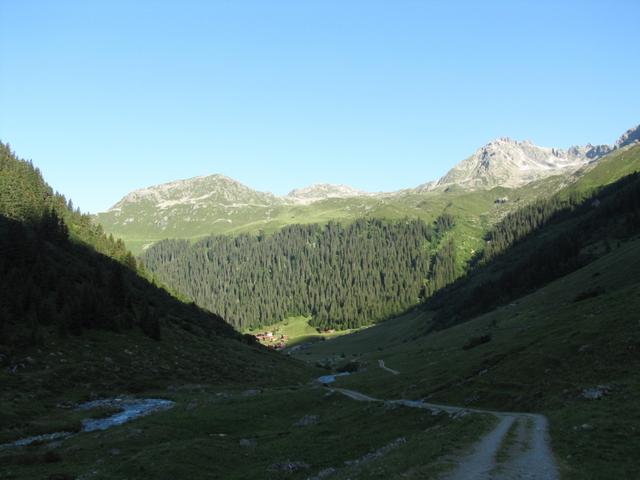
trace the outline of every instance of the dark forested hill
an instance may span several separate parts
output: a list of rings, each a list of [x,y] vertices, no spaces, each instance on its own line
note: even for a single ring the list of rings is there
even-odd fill
[[[194,305],[181,302],[162,288],[148,281],[122,243],[106,236],[62,196],[53,192],[33,165],[16,157],[6,145],[0,145],[0,365],[1,401],[17,402],[21,396],[15,394],[35,380],[43,397],[66,389],[93,388],[135,390],[143,386],[198,380],[236,382],[256,382],[285,381],[301,369],[280,356],[270,353],[239,334],[220,317]],[[8,410],[0,415],[2,420],[14,421]],[[273,369],[276,364],[283,367],[276,376]]]
[[[593,261],[611,250],[612,246],[637,235],[640,231],[640,173],[633,173],[609,185],[580,193],[572,191],[570,196],[563,193],[546,200],[541,200],[508,215],[487,233],[487,247],[475,259],[476,266],[470,270],[468,274],[434,295],[427,304],[427,308],[437,310],[434,320],[435,328],[443,328],[496,308],[573,271]],[[585,298],[600,295],[600,291],[585,292]]]
[[[446,232],[453,227],[453,218],[443,214],[432,226],[418,220],[391,222],[381,220],[361,219],[347,226],[334,222],[325,225],[291,225],[272,235],[242,235],[237,237],[213,236],[193,244],[183,240],[167,240],[154,245],[142,257],[147,269],[162,280],[208,309],[219,312],[236,327],[241,328],[274,323],[290,315],[312,315],[311,324],[319,328],[354,328],[395,315],[418,303],[419,299],[453,280],[456,275],[454,246],[446,237]]]
[[[82,243],[135,269],[135,259],[127,249],[121,240],[105,235],[101,226],[92,222],[91,216],[87,214],[82,214],[78,208],[74,208],[72,201],[66,199],[64,195],[54,191],[44,180],[40,171],[32,162],[19,159],[11,150],[9,146],[0,141],[0,214],[8,218],[28,223],[40,222],[44,217],[57,217],[63,222],[71,238]]]

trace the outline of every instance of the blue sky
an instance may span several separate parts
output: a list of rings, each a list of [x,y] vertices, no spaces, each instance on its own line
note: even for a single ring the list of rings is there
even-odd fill
[[[587,143],[611,143],[626,129],[640,122],[640,63],[636,58],[640,37],[638,0],[458,2],[348,0],[300,1],[29,1],[0,0],[0,137],[22,157],[32,159],[52,185],[86,211],[103,211],[132,189],[200,174],[223,173],[257,189],[283,194],[293,188],[319,182],[346,183],[365,190],[386,191],[409,187],[437,178],[484,143],[499,136],[529,139],[540,145],[561,147]]]

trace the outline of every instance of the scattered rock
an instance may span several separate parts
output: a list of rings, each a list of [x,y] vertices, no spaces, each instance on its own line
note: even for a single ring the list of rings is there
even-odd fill
[[[253,449],[257,447],[257,440],[254,438],[244,438],[239,441],[240,448],[241,447],[251,449]]]
[[[319,472],[314,477],[310,477],[306,480],[321,480],[326,478],[332,475],[338,471],[335,468],[331,467],[324,469]]]
[[[451,418],[456,419],[462,418],[468,414],[468,411],[466,410],[461,410],[456,412],[451,415]]]
[[[20,369],[24,369],[26,364],[22,363],[16,363],[7,367],[6,371],[11,375],[15,375]]]
[[[297,472],[303,470],[308,470],[310,467],[310,465],[304,462],[300,461],[290,461],[288,460],[284,462],[279,462],[271,464],[268,468],[269,471],[278,472],[283,472],[292,473]]]
[[[583,398],[592,400],[595,399],[599,399],[609,394],[611,390],[611,387],[607,385],[598,385],[598,386],[590,388],[583,389],[581,395]]]
[[[293,426],[301,427],[305,427],[314,425],[318,423],[319,421],[319,416],[317,415],[305,415],[293,424],[295,425]]]
[[[594,428],[591,424],[585,423],[583,424],[578,426],[574,426],[573,429],[574,431],[581,430],[593,430]]]
[[[113,448],[108,452],[113,456],[117,456],[121,454],[121,450],[117,448]]]
[[[260,392],[259,390],[255,389],[249,389],[242,392],[242,396],[249,397],[255,396],[259,394]]]
[[[395,450],[407,442],[406,437],[399,437],[388,444],[380,448],[373,452],[368,453],[358,459],[354,460],[348,460],[343,463],[348,466],[356,466],[365,463],[369,462],[386,454],[393,450]]]

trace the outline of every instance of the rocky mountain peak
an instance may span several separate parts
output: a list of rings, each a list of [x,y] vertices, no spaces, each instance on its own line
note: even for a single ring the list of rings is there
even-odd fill
[[[628,145],[635,143],[640,143],[640,125],[638,125],[626,131],[617,141],[615,145],[616,148],[621,148]]]
[[[288,199],[301,203],[310,203],[330,198],[346,198],[372,195],[367,192],[361,191],[347,185],[339,184],[341,185],[329,184],[323,183],[325,184],[315,184],[299,189],[295,189],[288,193],[287,198]]]
[[[219,174],[201,176],[160,184],[136,190],[128,194],[109,210],[118,211],[130,204],[148,203],[160,210],[180,205],[223,204],[246,203],[271,203],[277,201],[277,197],[269,193],[258,192],[229,177]]]
[[[535,180],[566,171],[575,170],[587,164],[590,160],[584,147],[573,147],[568,150],[538,146],[529,140],[519,141],[506,137],[500,137],[479,148],[473,155],[458,164],[430,188],[435,189],[452,185],[473,189],[501,186],[515,188]]]

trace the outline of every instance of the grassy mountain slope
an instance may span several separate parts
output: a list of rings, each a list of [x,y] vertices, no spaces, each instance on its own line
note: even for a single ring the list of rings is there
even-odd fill
[[[0,160],[0,282],[0,442],[27,435],[59,430],[61,420],[68,412],[57,405],[97,396],[149,391],[196,382],[231,385],[256,385],[289,383],[308,378],[309,372],[304,366],[264,349],[236,332],[219,316],[178,300],[163,289],[149,282],[137,271],[135,261],[121,243],[107,237],[84,216],[70,209],[67,201],[52,191],[32,165],[17,158],[4,147]],[[113,257],[97,252],[93,244]]]
[[[308,361],[335,366],[351,359],[367,367],[363,372],[339,380],[340,385],[385,398],[427,398],[434,402],[487,407],[491,409],[544,412],[550,419],[553,446],[566,478],[632,478],[638,470],[639,451],[633,439],[640,426],[640,410],[635,399],[640,392],[639,358],[640,336],[637,313],[640,307],[640,246],[639,229],[638,178],[636,174],[601,191],[602,203],[593,208],[589,199],[585,208],[576,208],[544,224],[520,240],[448,291],[443,291],[441,300],[405,316],[359,332],[297,350],[291,354]],[[512,268],[551,239],[562,236],[572,238],[580,236],[579,253],[583,261],[566,270],[559,269],[541,282],[519,291],[508,285],[498,285],[497,304],[489,303],[485,312],[467,317],[462,314],[465,293]],[[401,373],[395,376],[377,367],[378,360],[384,360],[387,366]],[[553,258],[553,249],[546,249],[548,260]],[[527,275],[530,270],[524,270],[517,275]],[[602,192],[610,192],[609,200]]]
[[[542,188],[533,185],[514,190],[501,188],[472,192],[451,188],[444,192],[404,193],[390,196],[376,197],[331,198],[308,204],[287,204],[282,202],[257,204],[249,201],[236,202],[230,207],[226,203],[201,205],[188,204],[168,208],[160,212],[144,202],[129,204],[120,211],[112,211],[98,214],[96,218],[106,231],[123,240],[132,251],[139,253],[151,244],[166,238],[184,238],[193,240],[214,234],[256,233],[260,231],[270,234],[290,224],[325,224],[332,220],[348,223],[359,218],[367,217],[394,220],[410,217],[430,222],[446,210],[462,219],[459,223],[461,241],[459,248],[469,252],[480,245],[483,229],[517,204],[529,201],[552,190],[560,183],[556,177],[537,182]],[[512,198],[512,203],[496,204],[495,199],[505,196]]]
[[[449,218],[453,227],[442,233],[420,237],[421,246],[416,251],[415,230],[410,222],[386,223],[356,220],[347,227],[305,229],[298,225],[284,228],[270,236],[209,237],[191,244],[185,241],[163,241],[148,249],[142,259],[153,274],[203,307],[220,312],[238,329],[279,322],[289,315],[311,316],[310,324],[320,328],[346,329],[371,324],[398,314],[418,303],[420,296],[429,297],[439,289],[467,271],[469,263],[485,262],[542,222],[560,221],[580,206],[581,199],[593,194],[590,182],[578,185],[561,176],[541,180],[516,191],[500,188],[489,191],[469,192],[453,188],[446,192],[405,196],[405,200],[423,209],[422,214],[432,209],[445,213],[437,219]],[[445,295],[449,310],[461,310],[468,316],[495,305],[514,288],[530,288],[542,283],[534,278],[552,274],[539,268],[545,263],[525,251],[473,272],[473,279],[480,278],[474,291],[467,289],[452,301]],[[565,250],[578,248],[572,239],[603,234],[590,232],[591,226],[587,224],[581,231],[569,232],[563,227],[551,236],[547,235],[536,246],[539,257],[558,256],[556,264],[546,270],[576,268],[583,260],[580,255],[568,255]],[[620,151],[587,173],[588,177],[607,182],[632,169]],[[592,199],[603,204],[600,213],[619,208],[609,202],[606,189]],[[584,223],[595,216],[590,202],[581,207]],[[459,314],[443,309],[438,318],[453,322]],[[380,245],[372,240],[388,235],[389,231],[396,232],[394,239]],[[392,267],[372,260],[390,259]],[[408,268],[398,275],[399,264]],[[551,194],[565,186],[559,195]],[[455,245],[455,256],[451,251],[450,245]],[[421,232],[430,228],[421,224]],[[519,277],[508,280],[506,274]]]
[[[489,407],[494,409],[544,412],[549,417],[553,447],[564,470],[565,478],[632,478],[637,471],[638,447],[633,439],[640,426],[640,410],[635,400],[640,392],[639,357],[640,339],[637,312],[640,307],[640,240],[636,239],[622,245],[593,263],[513,303],[459,325],[426,335],[417,335],[430,321],[432,312],[416,312],[355,334],[316,344],[296,355],[309,361],[342,362],[350,358],[368,365],[367,371],[339,379],[340,385],[387,398],[426,398],[435,402]],[[378,358],[385,360],[387,366],[400,371],[400,375],[392,375],[376,367]],[[584,393],[602,386],[603,397],[596,400],[585,398]],[[595,297],[575,300],[598,286],[604,286],[605,292]],[[487,335],[491,340],[469,349],[464,347]]]
[[[602,158],[595,166],[579,177],[573,185],[564,192],[567,194],[576,191],[586,191],[606,185],[634,172],[640,171],[640,145],[634,144],[621,148]]]

